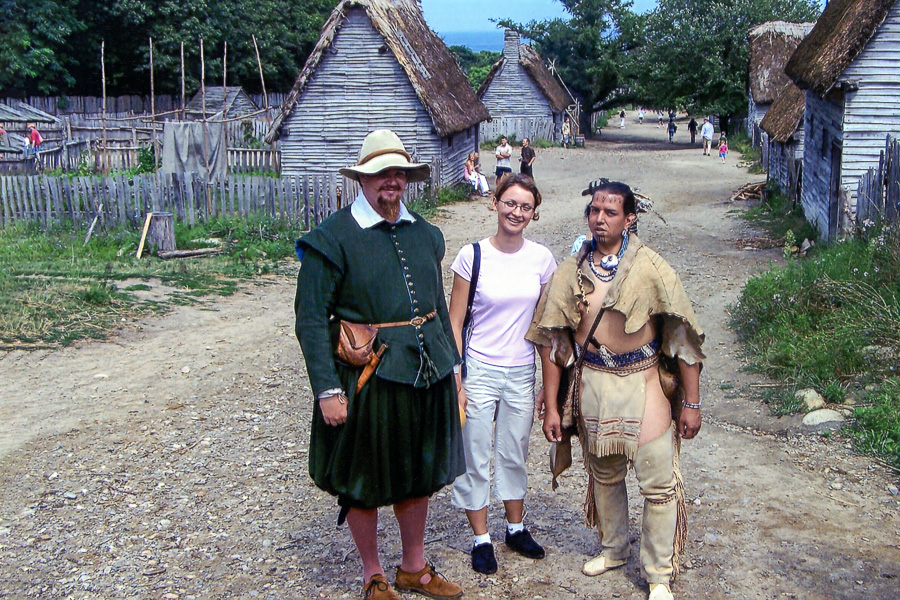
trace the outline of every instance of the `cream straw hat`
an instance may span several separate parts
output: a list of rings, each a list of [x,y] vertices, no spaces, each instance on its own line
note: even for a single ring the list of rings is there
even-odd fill
[[[359,175],[373,175],[389,169],[400,169],[408,172],[408,182],[412,183],[424,181],[430,177],[430,169],[428,165],[423,163],[413,163],[400,138],[391,130],[384,129],[373,131],[366,136],[360,149],[358,163],[354,166],[339,169],[340,173],[351,179],[359,181]]]

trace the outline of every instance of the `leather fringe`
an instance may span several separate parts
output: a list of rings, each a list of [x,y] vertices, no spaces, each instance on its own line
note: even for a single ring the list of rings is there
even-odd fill
[[[673,569],[672,580],[675,580],[681,572],[681,562],[685,552],[688,535],[687,513],[686,506],[686,495],[683,477],[680,468],[681,437],[676,433],[674,441],[675,447],[673,464],[673,468],[676,481],[675,489],[677,506],[677,516],[674,542]]]
[[[594,491],[594,479],[589,467],[588,469],[588,481],[586,497],[583,505],[583,509],[585,513],[585,517],[586,523],[589,528],[593,528],[597,526],[596,517],[596,511]]]

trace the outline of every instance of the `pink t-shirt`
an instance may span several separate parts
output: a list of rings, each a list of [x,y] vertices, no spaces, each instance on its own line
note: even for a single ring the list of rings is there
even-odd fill
[[[481,254],[481,265],[473,305],[472,332],[466,353],[479,361],[496,366],[520,366],[534,363],[534,345],[524,337],[531,323],[536,305],[540,296],[541,286],[549,282],[556,267],[556,261],[548,248],[525,239],[522,247],[516,253],[504,253],[496,249],[488,239],[480,240]],[[471,275],[474,250],[470,243],[462,248],[451,266],[452,271],[467,281],[471,281]]]

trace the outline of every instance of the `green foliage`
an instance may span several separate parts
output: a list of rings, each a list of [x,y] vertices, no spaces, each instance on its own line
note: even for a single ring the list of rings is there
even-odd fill
[[[552,147],[560,147],[561,143],[554,142],[550,140],[543,138],[536,138],[530,142],[532,146],[537,149],[544,149]]]
[[[500,134],[498,136],[492,139],[486,139],[481,141],[480,148],[483,150],[493,150],[497,148],[500,144],[502,137],[507,137],[508,142],[511,146],[516,144],[516,138],[515,134],[510,135]]]
[[[900,370],[900,262],[895,248],[900,238],[896,232],[885,232],[871,240],[851,240],[819,247],[811,259],[790,261],[784,268],[777,268],[748,280],[737,304],[731,308],[732,326],[739,336],[754,368],[789,385],[813,387],[832,399],[839,399],[847,386],[861,385],[870,379],[894,375]]]
[[[427,218],[431,218],[437,214],[439,208],[449,204],[461,202],[470,202],[471,187],[467,185],[459,184],[454,186],[441,188],[436,191],[429,189],[423,198],[417,199],[406,204],[408,208],[421,214]]]
[[[486,78],[492,65],[502,56],[499,52],[483,51],[475,52],[465,46],[458,45],[454,45],[449,47],[450,52],[454,55],[460,68],[467,77],[470,84],[477,91]]]
[[[177,289],[168,299],[173,303],[193,303],[204,294],[233,294],[240,279],[278,271],[284,258],[293,256],[293,240],[299,235],[295,223],[274,219],[217,219],[192,229],[181,223],[175,224],[176,241],[178,248],[193,248],[217,245],[223,252],[219,256],[180,261],[162,261],[151,258],[134,258],[141,230],[129,228],[95,232],[88,244],[84,245],[85,229],[68,223],[58,224],[45,232],[33,224],[11,224],[0,230],[0,346],[35,344],[66,345],[80,339],[102,339],[126,322],[146,314],[167,310],[165,304],[142,301],[131,292],[147,291],[160,284]],[[140,284],[118,284],[129,279],[141,280]]]
[[[749,46],[746,33],[753,27],[767,21],[780,20],[797,22],[815,21],[821,10],[815,0],[659,0],[658,7],[646,17],[640,37],[641,43],[630,56],[631,60],[628,67],[631,88],[640,100],[653,106],[683,108],[694,114],[717,114],[725,117],[746,112],[749,69]]]
[[[9,95],[41,93],[74,93],[97,96],[100,85],[100,45],[104,40],[108,93],[149,93],[150,79],[148,38],[153,38],[155,87],[157,93],[176,93],[180,91],[180,48],[183,41],[188,90],[200,89],[199,39],[204,39],[207,85],[221,83],[224,42],[228,42],[228,84],[243,85],[255,92],[261,88],[252,35],[256,35],[268,89],[289,89],[317,40],[325,19],[338,0],[305,0],[301,2],[284,3],[277,0],[163,0],[156,2],[127,0],[5,0],[0,11],[0,65],[0,87]]]
[[[817,239],[818,231],[806,221],[800,205],[795,203],[783,194],[776,183],[770,182],[763,199],[758,205],[750,207],[741,214],[742,218],[753,223],[758,227],[762,229],[781,246],[789,247],[806,239],[813,241]],[[785,239],[790,231],[794,243],[786,243]]]
[[[865,396],[863,405],[855,409],[853,415],[854,420],[851,431],[857,450],[882,457],[896,467],[900,467],[900,379],[893,377],[876,384]]]

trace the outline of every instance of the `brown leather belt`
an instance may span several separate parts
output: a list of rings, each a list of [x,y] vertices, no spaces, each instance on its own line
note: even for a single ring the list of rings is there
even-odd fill
[[[412,326],[416,328],[420,328],[425,323],[433,319],[436,315],[436,310],[434,310],[423,316],[417,316],[408,321],[402,321],[379,324],[372,324],[368,326],[377,329],[404,326]]]

